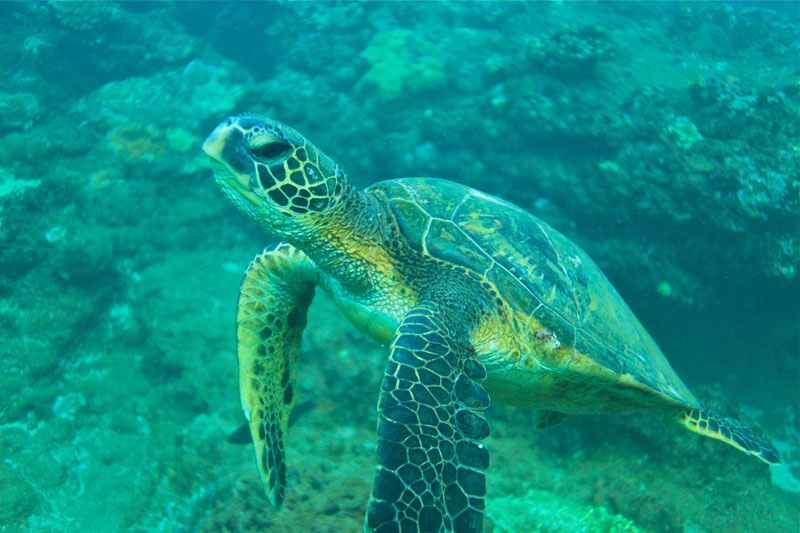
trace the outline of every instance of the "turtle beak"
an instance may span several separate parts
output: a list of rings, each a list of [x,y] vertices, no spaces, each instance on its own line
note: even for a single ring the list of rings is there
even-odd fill
[[[237,127],[237,122],[235,116],[227,119],[217,126],[206,139],[202,146],[203,151],[212,159],[212,166],[217,180],[239,185],[238,189],[249,190],[249,170],[252,164],[244,155],[241,145],[243,141],[243,135],[241,129]]]
[[[203,151],[213,159],[216,161],[221,161],[223,154],[227,138],[229,137],[231,126],[231,120],[229,119],[218,125],[205,140],[202,146]]]

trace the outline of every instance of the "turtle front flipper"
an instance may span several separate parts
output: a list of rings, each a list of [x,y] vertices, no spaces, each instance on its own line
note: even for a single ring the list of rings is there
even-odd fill
[[[241,404],[248,422],[260,474],[270,502],[277,508],[281,506],[286,484],[285,442],[290,412],[294,404],[297,364],[302,332],[306,324],[308,310],[314,294],[314,265],[303,253],[288,244],[281,243],[267,248],[253,259],[245,273],[241,286],[238,304],[237,332],[239,375]]]
[[[489,452],[479,441],[489,435],[489,425],[480,413],[489,405],[489,396],[479,382],[486,377],[486,370],[473,356],[466,341],[466,333],[455,329],[465,321],[454,312],[448,312],[434,303],[424,303],[410,310],[397,328],[381,388],[378,410],[377,468],[366,517],[365,530],[381,533],[402,532],[434,533],[444,531],[471,533],[483,531],[485,484],[485,471],[489,465]]]
[[[725,442],[746,453],[754,456],[769,464],[778,464],[782,462],[778,452],[767,440],[757,436],[747,427],[739,421],[729,418],[719,416],[702,409],[686,408],[677,412],[678,422],[690,431]]]

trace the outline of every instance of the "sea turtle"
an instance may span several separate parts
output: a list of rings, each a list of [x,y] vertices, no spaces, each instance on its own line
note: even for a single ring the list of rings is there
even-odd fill
[[[707,412],[672,369],[659,348],[597,266],[582,250],[540,219],[506,201],[453,182],[430,178],[393,179],[357,191],[337,164],[291,127],[261,115],[247,114],[227,118],[207,138],[202,148],[212,158],[217,184],[238,209],[282,242],[267,247],[252,260],[243,277],[238,304],[237,328],[240,399],[252,436],[258,468],[270,502],[280,508],[286,485],[285,442],[289,413],[295,401],[298,350],[315,287],[320,286],[359,330],[390,349],[378,400],[377,464],[365,521],[365,530],[380,532],[483,531],[485,483],[490,454],[481,441],[489,435],[489,425],[482,414],[491,399],[536,409],[535,424],[542,428],[557,423],[569,413],[602,413],[646,409],[656,410],[696,433],[719,439],[770,464],[780,462],[776,449],[738,422]]]

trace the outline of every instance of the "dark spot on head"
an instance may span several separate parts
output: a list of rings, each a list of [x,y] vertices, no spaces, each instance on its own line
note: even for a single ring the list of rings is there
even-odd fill
[[[297,187],[291,184],[285,184],[281,186],[281,191],[288,197],[293,197],[297,192]]]
[[[252,168],[252,160],[242,146],[242,133],[237,129],[233,129],[230,134],[231,136],[225,144],[221,158],[235,170],[241,173],[245,173]]]
[[[304,175],[304,173],[300,172],[294,172],[290,174],[290,180],[297,185],[302,187],[306,186],[306,181]]]
[[[306,161],[308,158],[307,154],[304,148],[299,148],[295,153],[295,157],[300,161]]]
[[[272,189],[274,190],[269,191],[269,195],[272,200],[277,204],[281,206],[286,206],[289,202],[287,198],[281,191],[277,189]]]
[[[285,169],[283,164],[277,164],[270,167],[270,171],[277,181],[283,181],[285,178]]]
[[[310,188],[310,191],[313,195],[323,197],[328,195],[328,191],[327,187],[325,183]]]
[[[266,339],[270,337],[272,333],[272,332],[271,328],[267,327],[265,327],[260,330],[259,334],[262,339]]]
[[[266,167],[262,165],[258,165],[257,169],[259,181],[261,185],[264,189],[268,189],[276,184],[269,171]]]
[[[281,379],[281,386],[285,388],[289,383],[290,378],[291,376],[290,369],[287,365],[283,371]]]
[[[287,162],[287,165],[290,170],[295,170],[299,168],[300,168],[301,164],[298,160],[294,158],[290,158]]]
[[[307,207],[308,205],[308,200],[305,198],[300,197],[297,197],[293,198],[292,202],[295,206],[302,207]]]

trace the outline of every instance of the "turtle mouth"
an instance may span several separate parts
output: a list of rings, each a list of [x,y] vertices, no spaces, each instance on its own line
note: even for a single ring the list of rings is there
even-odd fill
[[[210,158],[210,166],[214,174],[215,179],[219,181],[219,180],[227,178],[232,178],[233,174],[228,167],[221,162],[215,159]]]
[[[258,196],[251,191],[249,185],[249,179],[234,172],[223,162],[210,156],[210,165],[214,174],[215,180],[220,188],[224,190],[228,190],[232,193],[246,200],[256,207],[262,203]]]
[[[260,206],[264,202],[256,194],[252,192],[248,186],[242,185],[241,181],[233,174],[226,170],[225,172],[219,172],[215,171],[214,175],[218,186],[224,190],[229,191],[229,193],[240,197],[254,206]]]
[[[229,119],[216,127],[203,143],[202,149],[210,157],[210,165],[214,173],[215,180],[221,189],[234,200],[238,198],[257,207],[262,205],[263,201],[252,189],[250,185],[250,179],[248,175],[236,171],[237,166],[231,158],[238,159],[236,147],[241,140],[242,134],[241,130],[236,128],[233,120]]]

